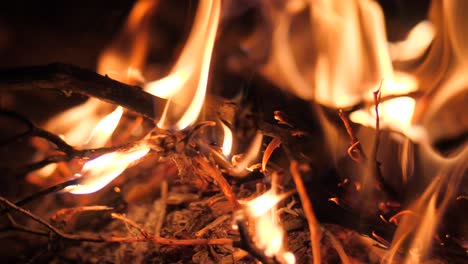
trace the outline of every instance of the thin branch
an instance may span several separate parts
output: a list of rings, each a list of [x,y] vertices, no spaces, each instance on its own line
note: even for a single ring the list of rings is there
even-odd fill
[[[320,227],[317,218],[316,218],[312,204],[308,196],[306,188],[303,183],[301,174],[299,170],[299,166],[298,161],[292,160],[290,166],[290,171],[294,181],[298,193],[302,204],[303,209],[307,219],[310,233],[311,244],[312,248],[313,256],[313,264],[321,264],[321,257],[320,246],[321,236]]]
[[[234,241],[228,238],[210,239],[181,239],[183,240],[158,237],[148,233],[147,236],[135,237],[108,237],[100,235],[86,234],[71,234],[65,233],[29,211],[23,208],[17,206],[6,198],[0,196],[0,202],[1,202],[8,207],[17,211],[27,216],[36,222],[40,224],[59,237],[63,239],[82,242],[117,243],[151,242],[159,244],[175,246],[211,245],[233,245]],[[22,231],[38,235],[49,236],[49,233],[33,230],[26,228],[16,228],[16,230]]]
[[[80,179],[74,179],[64,182],[60,183],[33,194],[15,203],[16,206],[21,206],[25,205],[30,202],[45,196],[49,194],[58,192],[69,186],[76,185],[78,184]],[[7,208],[0,211],[0,216],[10,211],[11,209],[12,208]]]
[[[137,86],[128,85],[112,79],[107,76],[103,76],[93,71],[72,65],[60,63],[53,63],[53,64],[25,67],[10,69],[0,69],[0,91],[28,90],[35,89],[50,89],[59,90],[67,94],[72,93],[76,93],[97,98],[101,100],[115,105],[119,105],[131,111],[138,113],[147,118],[154,120],[159,120],[162,116],[167,100],[153,95],[144,91],[141,87]],[[232,116],[236,110],[236,106],[230,102],[215,96],[206,96],[206,104],[211,111],[210,112],[215,113],[222,118]]]
[[[374,103],[376,119],[375,127],[376,131],[374,145],[371,162],[373,162],[373,168],[375,177],[377,180],[380,188],[384,191],[393,199],[398,199],[398,193],[388,184],[386,182],[382,174],[381,167],[380,168],[381,163],[378,160],[378,153],[380,145],[380,132],[381,134],[380,125],[379,106],[381,99],[381,90],[383,79],[382,79],[379,86],[377,90],[373,92],[374,99]]]
[[[72,148],[68,153],[50,156],[40,161],[26,165],[23,169],[18,172],[19,175],[23,175],[32,171],[36,170],[53,163],[64,162],[70,161],[75,158],[84,159],[92,159],[101,155],[130,147],[137,143],[135,142],[131,143],[127,143],[120,145],[109,147],[93,149],[89,149],[79,150]]]
[[[234,210],[239,209],[240,205],[236,197],[236,196],[231,187],[220,171],[220,170],[215,167],[207,161],[202,157],[195,157],[194,160],[200,167],[212,177],[219,186],[221,190],[231,204]]]
[[[89,149],[79,150],[70,145],[58,136],[37,126],[29,119],[15,112],[0,108],[0,114],[15,118],[21,121],[28,127],[26,131],[7,140],[12,140],[26,136],[33,137],[40,137],[54,144],[57,148],[57,150],[64,153],[50,156],[42,160],[25,166],[25,167],[21,172],[22,175],[50,164],[65,161],[69,161],[74,158],[85,158],[89,159],[114,151],[130,147],[133,143],[128,143],[111,147],[105,148]],[[1,146],[7,143],[9,141],[5,140],[0,143]]]
[[[159,236],[166,216],[167,207],[168,191],[168,184],[167,180],[164,180],[161,184],[161,197],[159,201],[160,201],[159,216],[155,224],[154,232],[156,236]]]
[[[281,144],[281,138],[277,137],[274,137],[268,145],[264,152],[264,154],[262,158],[262,171],[264,172],[266,171],[266,167],[269,160],[275,149],[279,147]]]
[[[147,238],[151,236],[145,229],[132,220],[127,218],[124,216],[120,214],[115,213],[111,213],[111,217],[114,219],[115,219],[119,220],[132,227],[139,231],[139,232],[143,237]]]
[[[72,92],[98,98],[102,100],[116,105],[120,105],[132,111],[139,113],[146,117],[158,120],[161,116],[166,100],[152,95],[146,92],[141,88],[137,86],[133,86],[122,83],[105,76],[100,75],[92,71],[75,66],[59,63],[52,64],[0,70],[0,90],[29,90],[34,88],[45,89],[54,89],[64,91],[69,93]]]
[[[347,150],[348,156],[354,161],[359,163],[359,162],[367,160],[367,158],[364,151],[363,150],[359,140],[357,138],[347,118],[344,114],[341,108],[338,112],[340,118],[342,121],[351,140],[351,144],[349,148]],[[357,157],[353,154],[357,152]]]
[[[351,263],[342,245],[338,239],[329,231],[324,228],[323,227],[323,232],[330,242],[335,249],[339,256],[342,263],[343,264],[351,264]]]

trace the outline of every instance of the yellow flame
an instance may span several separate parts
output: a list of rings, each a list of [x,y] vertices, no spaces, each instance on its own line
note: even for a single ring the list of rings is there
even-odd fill
[[[276,214],[276,205],[289,194],[277,195],[273,188],[254,199],[244,203],[250,216],[253,217],[255,225],[255,243],[258,248],[264,251],[264,254],[269,257],[275,256],[281,263],[286,263],[291,264],[295,263],[295,258],[292,253],[284,250],[283,247],[284,233],[282,228],[278,222],[278,218]]]
[[[78,185],[70,186],[64,190],[74,194],[87,194],[95,192],[103,188],[104,187],[122,173],[130,164],[146,155],[150,149],[146,146],[141,146],[125,152],[121,151],[117,151],[105,154],[95,159],[89,161],[84,165],[80,176],[81,180]]]
[[[423,128],[411,124],[412,117],[414,112],[416,102],[414,98],[404,96],[395,98],[379,103],[379,109],[380,125],[381,127],[402,133],[412,139],[418,141],[426,136]],[[358,110],[350,114],[350,120],[368,127],[375,127],[375,117],[374,105],[365,109]]]
[[[230,172],[233,175],[242,176],[246,175],[249,171],[245,170],[250,166],[252,162],[254,162],[258,155],[259,154],[263,139],[263,134],[261,133],[257,133],[247,152],[247,153],[240,162],[233,167]]]
[[[123,108],[119,106],[113,112],[109,114],[105,117],[101,119],[97,125],[94,128],[85,144],[85,148],[98,148],[104,146],[109,139],[116,128],[123,114]]]
[[[61,135],[64,140],[69,144],[73,146],[81,146],[86,141],[95,125],[100,121],[96,113],[96,112],[100,105],[100,101],[96,99],[91,99],[82,104],[67,110],[49,120],[45,126],[46,129],[50,131]]]
[[[351,106],[360,102],[365,94],[372,89],[381,79],[391,77],[393,71],[387,47],[384,22],[382,11],[378,4],[373,1],[363,0],[347,1],[331,0],[310,0],[310,14],[316,55],[314,72],[315,92],[315,97],[318,102],[333,107],[342,108]]]
[[[225,157],[227,157],[230,155],[233,145],[233,134],[230,128],[222,122],[220,122],[223,129],[224,135],[222,147],[222,151]]]
[[[280,196],[275,193],[273,189],[271,189],[260,196],[254,199],[249,201],[246,203],[250,214],[255,217],[257,217],[265,214],[269,211],[280,201],[285,197]]]
[[[187,42],[175,66],[169,75],[161,80],[148,83],[145,86],[145,90],[155,95],[160,95],[171,98],[167,104],[162,117],[158,123],[158,127],[163,128],[169,128],[184,129],[196,120],[202,108],[206,91],[209,70],[212,52],[219,21],[221,6],[221,1],[213,0],[201,0],[199,5],[192,30]]]

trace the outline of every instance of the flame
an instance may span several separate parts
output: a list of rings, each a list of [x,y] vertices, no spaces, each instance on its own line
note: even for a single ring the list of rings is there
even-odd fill
[[[158,127],[167,129],[168,128],[184,129],[196,120],[202,108],[206,91],[212,51],[218,26],[221,8],[221,1],[213,0],[201,0],[199,5],[192,30],[185,46],[176,64],[168,76],[158,81],[150,82],[145,85],[145,90],[155,95],[170,98],[165,108],[162,119],[158,122]]]
[[[150,148],[146,146],[141,146],[127,151],[117,151],[105,154],[95,159],[89,161],[83,166],[81,174],[76,176],[81,177],[80,184],[68,187],[64,190],[74,194],[87,194],[95,192],[101,189],[122,173],[130,164],[146,155],[149,152]]]
[[[379,104],[379,115],[381,119],[381,126],[402,132],[407,132],[411,126],[411,121],[413,113],[415,106],[415,100],[410,97],[402,96],[404,97],[400,97],[388,100]],[[373,105],[367,109],[363,110],[358,110],[350,114],[351,121],[367,126],[371,127],[375,127],[375,118],[376,118]]]
[[[86,102],[70,109],[50,119],[45,126],[45,129],[61,135],[62,138],[69,144],[73,146],[81,146],[86,141],[94,127],[99,121],[99,117],[95,114],[100,106],[100,101],[96,99],[91,99]]]
[[[415,141],[419,141],[425,138],[425,132],[423,128],[412,124],[412,120],[416,105],[416,101],[414,98],[407,96],[400,96],[395,98],[389,99],[379,103],[379,110],[380,124],[383,129],[388,129],[402,133]],[[416,80],[409,75],[399,74],[388,80],[383,80],[381,87],[381,93],[384,95],[402,95],[410,93],[416,90],[417,87]],[[355,111],[350,114],[350,120],[356,123],[375,128],[375,122],[376,116],[374,106],[369,106],[368,108]]]
[[[411,244],[409,244],[409,249],[405,250],[406,254],[404,261],[401,263],[418,263],[422,262],[428,253],[435,234],[437,225],[448,205],[450,200],[456,196],[456,190],[461,182],[464,172],[467,167],[460,163],[448,169],[442,169],[442,175],[434,179],[431,184],[427,187],[425,191],[412,205],[410,211],[415,213],[403,214],[399,225],[393,240],[391,249],[388,254],[386,263],[393,263],[396,258],[398,250],[400,250],[405,241],[411,240]],[[443,198],[439,199],[440,195]]]
[[[264,251],[264,254],[269,257],[275,256],[282,263],[286,263],[291,264],[295,263],[295,258],[292,253],[284,250],[283,247],[284,233],[282,228],[279,224],[278,218],[276,214],[276,205],[289,194],[277,195],[273,188],[256,198],[245,203],[248,212],[251,217],[253,217],[255,225],[255,243],[258,248]]]
[[[265,214],[269,211],[280,201],[284,198],[284,197],[277,195],[273,189],[271,189],[260,196],[254,199],[247,202],[247,206],[250,214],[255,217],[257,217]]]
[[[111,113],[105,117],[101,119],[97,125],[94,128],[85,144],[84,144],[86,148],[96,148],[104,146],[109,139],[116,128],[123,114],[123,108],[119,106]]]
[[[366,92],[372,90],[382,77],[386,79],[393,74],[390,58],[388,53],[382,12],[378,4],[373,1],[364,0],[346,1],[317,1],[313,0],[310,5],[311,23],[314,34],[314,43],[317,47],[314,78],[315,78],[315,97],[318,102],[329,106],[341,108],[357,104]]]
[[[415,59],[421,56],[425,52],[432,42],[434,38],[435,34],[435,28],[433,24],[428,20],[424,20],[415,25],[410,31],[407,36],[405,40],[393,43],[389,43],[389,50],[393,61],[402,61]]]
[[[239,163],[235,164],[233,168],[231,169],[230,174],[235,175],[241,176],[245,176],[248,172],[247,168],[251,165],[252,161],[253,163],[259,154],[263,139],[263,134],[259,132],[258,132],[252,142],[247,152],[247,153]],[[236,156],[233,156],[233,160],[234,158]]]
[[[139,82],[144,81],[141,71],[146,61],[146,56],[148,47],[148,43],[150,31],[150,18],[153,12],[155,11],[159,1],[153,1],[141,0],[136,2],[130,13],[124,28],[118,36],[104,52],[100,56],[97,70],[99,73],[108,75],[112,78],[126,83]]]
[[[227,157],[230,155],[233,145],[233,134],[230,128],[222,122],[220,122],[223,129],[224,135],[222,147],[222,151],[225,157]]]

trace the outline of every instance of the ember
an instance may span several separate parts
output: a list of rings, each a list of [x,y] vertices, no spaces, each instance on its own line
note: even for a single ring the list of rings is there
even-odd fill
[[[92,4],[42,2],[26,7],[10,2],[0,13],[0,115],[0,167],[3,176],[0,191],[0,257],[7,262],[229,263],[463,263],[468,261],[466,213],[467,209],[468,119],[464,111],[468,96],[465,68],[468,60],[466,14],[468,6],[463,0],[415,2],[359,0],[311,0],[245,1],[215,0],[183,1],[131,0],[120,3],[103,2]],[[36,45],[24,46],[24,39]]]

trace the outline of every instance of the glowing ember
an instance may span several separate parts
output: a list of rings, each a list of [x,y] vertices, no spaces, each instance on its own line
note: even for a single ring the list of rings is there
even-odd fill
[[[104,187],[123,172],[129,165],[147,154],[150,149],[146,146],[141,146],[125,152],[117,151],[103,155],[95,159],[88,161],[83,167],[81,174],[76,176],[81,177],[80,184],[68,187],[64,190],[74,194],[86,194],[95,192]]]

